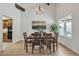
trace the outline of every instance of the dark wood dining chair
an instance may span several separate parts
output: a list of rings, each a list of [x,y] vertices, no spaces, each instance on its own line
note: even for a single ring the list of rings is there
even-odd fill
[[[51,42],[48,37],[51,37],[52,35],[52,33],[43,33],[44,38],[45,37],[44,41],[44,45],[48,46],[46,47],[49,48],[51,54]]]
[[[24,51],[26,48],[26,52],[28,52],[28,46],[29,42],[31,47],[32,41],[31,39],[27,39],[27,33],[25,32],[23,32],[24,40]],[[30,37],[30,36],[29,35],[29,37]]]
[[[23,32],[24,40],[24,51],[26,48],[26,52],[28,52],[28,44],[27,33],[25,32]]]
[[[42,36],[40,34],[32,33],[32,39],[33,37],[32,42],[32,53],[33,55],[33,51],[35,47],[35,46],[39,46],[39,53],[41,53],[41,50],[40,41],[38,37]]]
[[[58,47],[58,36],[59,34],[55,32],[54,33],[54,41],[53,39],[54,46],[53,44],[55,50],[55,47],[57,51]]]
[[[48,39],[46,38],[44,40],[44,45],[47,45],[48,43]],[[47,37],[47,33],[43,33],[44,38],[45,37]]]

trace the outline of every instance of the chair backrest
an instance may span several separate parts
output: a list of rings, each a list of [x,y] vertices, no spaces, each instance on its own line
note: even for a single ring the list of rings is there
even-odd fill
[[[40,38],[41,34],[39,33],[32,33],[33,34],[31,34],[33,38],[34,36],[34,45],[39,45],[40,42],[39,41],[38,35]]]
[[[48,38],[46,37],[51,37],[52,35],[52,33],[45,33],[47,32],[43,33],[44,38],[45,37],[44,41],[44,45],[48,45]]]
[[[46,34],[46,32],[41,32],[44,34]]]
[[[31,33],[33,34],[31,35],[36,37],[37,36],[41,36],[41,33],[37,32],[33,32],[35,33]]]
[[[57,40],[58,40],[58,36],[59,34],[55,32],[54,34],[54,38]]]
[[[52,36],[52,33],[43,33],[43,36],[49,37]]]
[[[24,32],[23,31],[24,41],[26,41],[27,35],[27,34],[28,33]]]
[[[31,36],[34,37],[37,35],[33,33],[32,32]]]
[[[52,36],[52,33],[47,33],[47,36],[50,37]]]
[[[39,34],[39,32],[35,32],[33,33]]]

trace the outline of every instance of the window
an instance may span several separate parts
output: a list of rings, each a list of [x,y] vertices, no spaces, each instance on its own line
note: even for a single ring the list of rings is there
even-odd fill
[[[72,24],[71,17],[69,20],[68,18],[63,20],[58,21],[59,27],[59,35],[62,36],[69,38],[73,37],[72,36]]]
[[[66,36],[71,37],[72,37],[72,25],[71,21],[67,21],[69,22],[66,22],[65,26],[66,24]]]
[[[59,33],[60,35],[64,35],[64,24],[65,23],[61,22],[59,24]]]

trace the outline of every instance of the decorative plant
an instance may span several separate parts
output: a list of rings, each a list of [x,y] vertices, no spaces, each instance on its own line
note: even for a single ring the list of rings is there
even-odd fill
[[[57,32],[59,31],[58,24],[52,24],[51,27],[51,31],[59,33]]]

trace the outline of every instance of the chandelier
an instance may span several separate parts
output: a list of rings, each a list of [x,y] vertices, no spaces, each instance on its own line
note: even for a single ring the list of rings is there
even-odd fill
[[[36,14],[39,15],[40,15],[44,14],[44,10],[40,5],[40,3],[38,7],[36,10]]]

